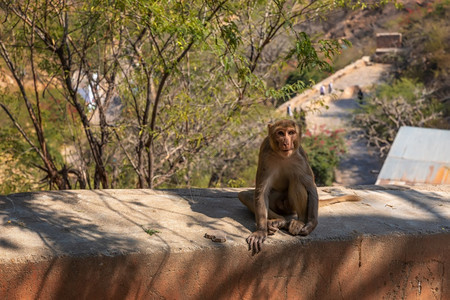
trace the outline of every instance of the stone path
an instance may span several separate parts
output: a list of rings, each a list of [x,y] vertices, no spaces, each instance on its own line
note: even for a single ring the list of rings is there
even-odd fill
[[[348,153],[342,158],[336,174],[335,184],[340,185],[351,185],[374,184],[377,178],[378,173],[382,166],[382,162],[379,158],[376,149],[367,146],[367,141],[360,137],[360,129],[352,127],[351,123],[353,112],[358,106],[356,99],[358,89],[361,88],[364,92],[371,87],[384,81],[389,74],[390,65],[381,64],[371,64],[368,58],[363,58],[341,70],[316,85],[310,90],[294,98],[290,101],[292,109],[301,107],[307,111],[314,110],[306,118],[306,122],[309,129],[313,132],[327,129],[331,130],[344,129],[346,134]],[[319,87],[323,84],[327,89],[329,82],[333,82],[333,93],[322,96],[319,95]],[[324,106],[319,105],[319,101],[323,102]],[[279,109],[285,109],[284,106]]]
[[[353,110],[357,108],[358,104],[353,98],[348,99],[339,99],[328,104],[329,108],[318,115],[313,115],[307,118],[307,123],[310,128],[319,124],[323,124],[325,128],[336,129],[344,129],[346,133],[347,153],[342,157],[335,175],[335,184],[340,185],[363,185],[374,184],[377,178],[379,172],[382,166],[382,162],[378,155],[376,149],[367,145],[367,140],[361,137],[360,130],[351,126],[351,121]]]

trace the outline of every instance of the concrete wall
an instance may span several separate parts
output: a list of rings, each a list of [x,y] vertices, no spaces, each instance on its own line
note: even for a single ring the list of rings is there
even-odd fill
[[[303,245],[290,244],[279,247],[270,244],[262,254],[252,257],[242,249],[219,248],[175,253],[135,254],[114,256],[62,257],[36,263],[12,263],[1,265],[0,284],[2,299],[191,299],[388,299],[449,299],[449,252],[450,236],[446,234],[434,235],[399,237],[394,236],[376,237],[360,237],[347,241],[317,241]]]
[[[253,217],[236,199],[236,190],[192,190],[150,191],[146,190],[53,192],[0,196],[0,299],[450,299],[450,226],[449,187],[406,187],[400,188],[365,186],[367,187],[321,189],[321,197],[353,193],[362,196],[363,202],[332,205],[321,210],[319,225],[309,237],[294,237],[282,232],[268,238],[261,253],[253,257],[247,250],[244,238],[254,229]],[[225,231],[228,237],[226,243],[214,243],[202,236],[211,229]],[[150,236],[140,227],[155,229],[160,232]]]

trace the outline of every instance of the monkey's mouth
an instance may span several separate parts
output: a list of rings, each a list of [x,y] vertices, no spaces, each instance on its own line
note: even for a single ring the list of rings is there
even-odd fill
[[[283,149],[282,149],[281,153],[285,156],[289,156],[292,152],[292,149],[285,149],[287,150]]]
[[[281,151],[286,152],[294,150],[293,149],[293,147],[291,147],[287,145],[279,148],[281,148]]]

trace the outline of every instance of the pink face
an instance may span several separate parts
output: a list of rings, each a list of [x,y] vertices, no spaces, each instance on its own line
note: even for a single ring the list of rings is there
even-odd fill
[[[274,150],[278,150],[279,154],[283,156],[288,157],[295,151],[298,146],[298,141],[299,137],[296,127],[292,127],[278,127],[274,128],[272,135],[273,143],[272,147],[275,146]]]

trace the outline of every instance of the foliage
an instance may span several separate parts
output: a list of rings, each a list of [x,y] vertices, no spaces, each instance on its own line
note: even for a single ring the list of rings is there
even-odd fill
[[[3,167],[0,176],[0,194],[7,194],[14,193],[31,190],[40,190],[39,184],[35,183],[37,176],[36,171],[32,167],[26,168],[22,162],[5,151],[3,154],[0,158],[0,163]]]
[[[44,178],[48,188],[66,189],[79,188],[153,187],[173,184],[190,185],[190,177],[197,166],[204,166],[221,177],[231,163],[242,158],[246,148],[242,145],[252,139],[246,128],[260,121],[262,117],[255,113],[255,104],[264,103],[269,99],[279,98],[303,88],[303,84],[294,84],[280,89],[270,83],[270,75],[276,73],[289,59],[297,61],[297,68],[327,70],[332,57],[340,52],[341,45],[335,40],[314,39],[295,29],[295,24],[316,18],[342,6],[356,4],[352,1],[215,1],[205,0],[175,1],[121,1],[99,0],[65,2],[0,0],[0,56],[2,60],[2,71],[6,69],[15,86],[3,92],[8,96],[0,101],[2,116],[10,121],[1,131],[13,128],[20,133],[19,137],[35,155],[32,176],[35,180]],[[276,44],[281,35],[288,41],[281,50]],[[231,185],[242,184],[230,175]],[[90,92],[90,99],[86,100],[81,94]],[[366,2],[358,1],[356,6],[365,7]],[[10,148],[2,151],[15,152]]]
[[[315,176],[316,184],[319,186],[327,186],[331,185],[334,179],[334,171],[337,167],[339,162],[340,156],[346,152],[346,148],[342,130],[328,131],[330,130],[322,130],[316,135],[311,135],[311,132],[307,130],[302,140],[303,147],[308,156],[308,160]]]
[[[294,96],[299,92],[303,91],[306,87],[310,87],[316,83],[324,79],[331,74],[331,73],[335,68],[335,62],[331,63],[333,58],[337,58],[341,57],[335,54],[342,54],[342,49],[346,49],[352,46],[348,40],[342,39],[341,44],[336,41],[333,45],[329,44],[323,44],[324,49],[339,49],[338,53],[329,53],[332,50],[324,50],[324,52],[329,54],[325,55],[324,63],[315,68],[311,67],[311,65],[296,69],[295,71],[291,71],[288,75],[285,81],[285,87],[297,86],[295,85],[302,87],[293,90],[280,100],[282,100],[280,104],[284,103]],[[338,67],[344,67],[339,65],[338,65]]]
[[[0,194],[7,194],[16,192],[20,192],[24,190],[39,190],[39,185],[35,182],[39,172],[33,168],[33,162],[37,160],[36,155],[24,141],[15,138],[16,132],[11,128],[5,127],[0,132],[0,153],[3,153],[0,157],[0,164],[2,167],[0,174]]]
[[[262,123],[260,119],[270,119],[270,115],[273,114],[272,109],[261,105],[255,105],[252,110],[240,115],[238,120],[228,123],[227,132],[215,141],[215,145],[205,145],[204,152],[207,159],[200,157],[194,157],[190,158],[188,167],[176,173],[164,187],[190,186],[199,187],[236,187],[253,186],[255,183],[255,179],[259,146],[262,140],[261,132],[266,132],[266,123]]]
[[[142,225],[141,226],[141,227],[144,231],[145,232],[149,235],[151,236],[155,234],[160,233],[160,231],[153,229],[147,228]]]
[[[355,125],[364,129],[364,134],[371,144],[378,148],[381,156],[387,155],[397,133],[401,126],[433,127],[437,119],[441,116],[442,106],[438,101],[429,95],[423,85],[408,79],[401,79],[391,86],[387,84],[379,86],[373,97],[366,99],[367,102],[358,110],[354,118]]]
[[[398,20],[404,29],[403,38],[403,44],[404,50],[401,55],[397,56],[395,62],[397,73],[397,78],[392,84],[379,86],[375,92],[374,96],[366,99],[367,103],[358,110],[354,120],[356,125],[364,128],[364,135],[368,138],[369,142],[378,148],[381,156],[386,156],[400,127],[407,126],[449,128],[448,105],[444,103],[449,96],[448,83],[450,55],[450,27],[447,21],[450,7],[448,0],[441,0],[427,3],[423,7],[417,6],[413,9],[409,9],[407,16]]]
[[[345,142],[343,136],[343,132],[339,130],[331,131],[323,129],[316,135],[312,135],[310,131],[306,131],[302,139],[302,145],[308,156],[308,160],[315,175],[316,184],[320,186],[331,185],[334,179],[334,171],[339,162],[340,156],[346,152]],[[217,172],[217,176],[211,185],[210,178],[205,178],[201,185],[196,179],[204,171],[203,167],[199,167],[192,179],[193,186],[228,187],[243,187],[254,186],[257,168],[257,164],[259,145],[262,141],[263,136],[261,132],[266,133],[265,128],[260,128],[259,137],[249,141],[249,146],[240,153],[239,159],[227,162],[225,169]],[[251,151],[245,150],[251,147]]]
[[[314,69],[309,71],[303,70],[297,70],[293,72],[290,72],[285,82],[286,86],[291,86],[295,84],[301,83],[307,86],[311,86],[318,82],[322,80],[326,77],[326,72],[321,71]],[[290,93],[278,103],[281,104],[288,101],[297,94],[297,90]]]

